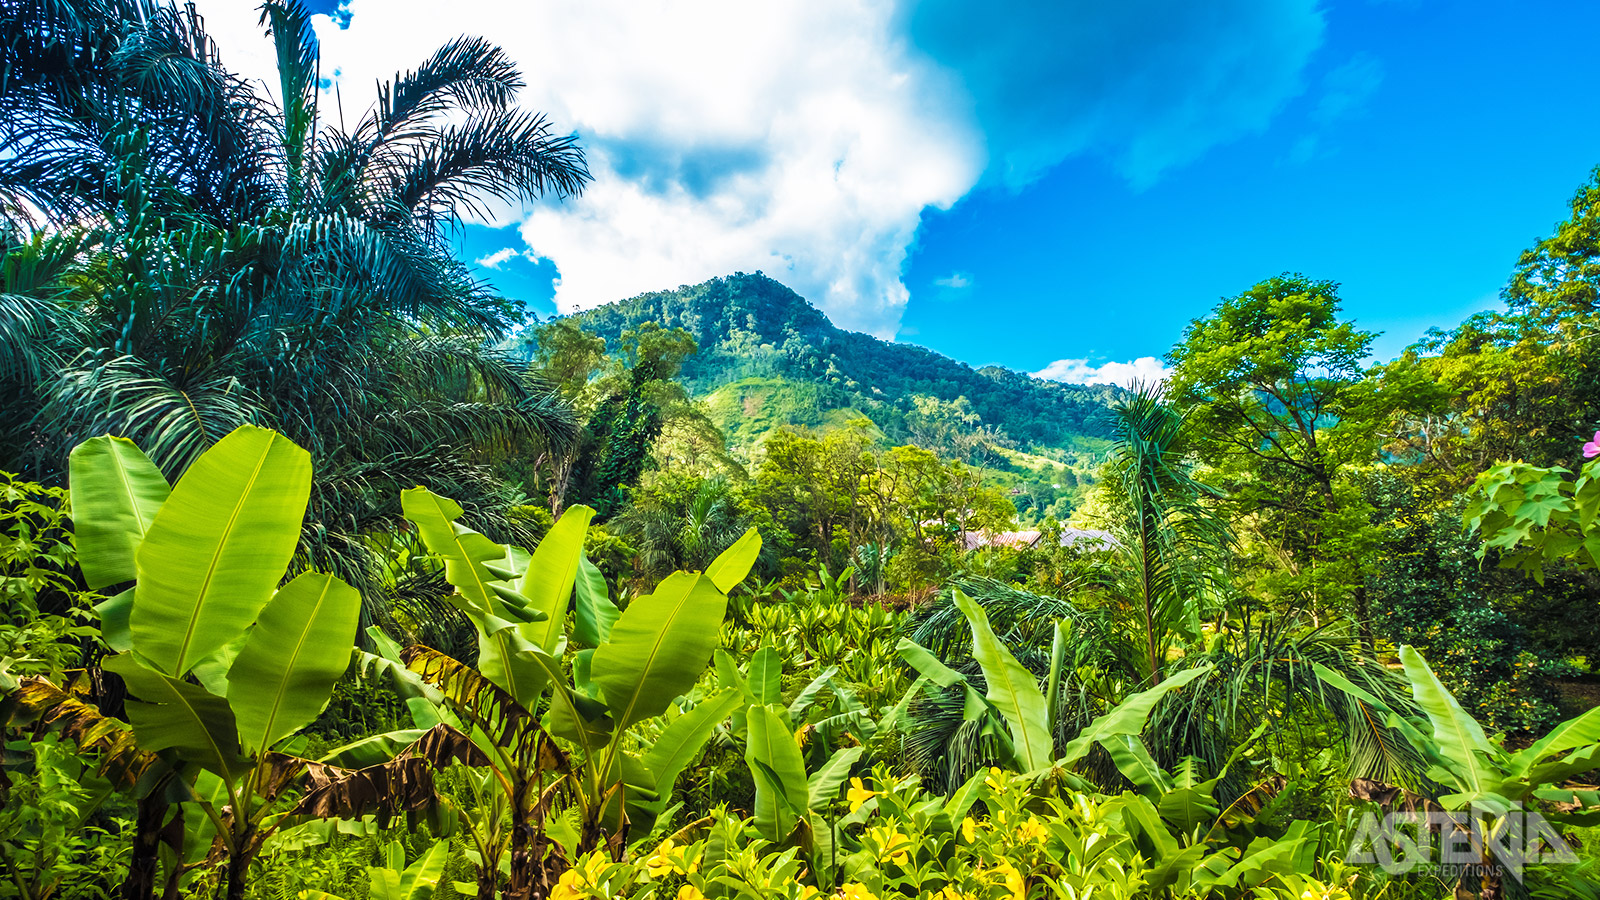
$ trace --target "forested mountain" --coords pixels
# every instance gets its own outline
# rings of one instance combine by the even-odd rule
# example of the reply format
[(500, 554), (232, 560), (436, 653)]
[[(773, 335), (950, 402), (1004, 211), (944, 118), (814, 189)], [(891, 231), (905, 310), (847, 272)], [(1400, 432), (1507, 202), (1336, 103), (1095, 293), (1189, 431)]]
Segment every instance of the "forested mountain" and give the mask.
[(780, 425), (820, 426), (845, 421), (857, 411), (872, 420), (891, 440), (929, 443), (930, 432), (957, 430), (988, 433), (1030, 448), (1069, 449), (1098, 444), (1110, 427), (1103, 410), (1119, 389), (1108, 385), (1080, 386), (1045, 381), (996, 366), (976, 369), (927, 349), (839, 329), (797, 293), (762, 274), (735, 274), (675, 290), (649, 293), (577, 315), (580, 326), (618, 347), (622, 332), (647, 321), (688, 330), (699, 344), (699, 351), (685, 362), (682, 379), (693, 395), (709, 399), (713, 415), (734, 444), (749, 444)]

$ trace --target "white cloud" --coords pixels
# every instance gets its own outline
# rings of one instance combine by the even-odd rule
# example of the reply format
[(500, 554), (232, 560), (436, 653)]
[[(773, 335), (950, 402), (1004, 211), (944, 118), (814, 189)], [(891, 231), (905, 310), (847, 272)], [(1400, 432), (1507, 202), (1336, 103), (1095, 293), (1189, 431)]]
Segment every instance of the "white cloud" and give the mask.
[[(351, 0), (348, 30), (320, 18), (324, 74), (336, 70), (346, 122), (371, 103), (374, 82), (419, 63), (445, 39), (459, 33), (482, 35), (503, 45), (520, 66), (528, 85), (519, 100), (579, 134), (596, 181), (580, 198), (505, 211), (499, 225), (517, 221), (533, 256), (551, 259), (561, 272), (555, 302), (566, 312), (732, 272), (761, 270), (795, 288), (844, 326), (893, 337), (909, 294), (899, 276), (924, 208), (950, 206), (971, 188), (983, 168), (982, 139), (966, 115), (946, 99), (960, 91), (950, 77), (905, 44), (886, 5), (840, 0), (661, 2), (654, 0), (456, 0), (445, 13), (434, 0)], [(273, 71), (269, 44), (260, 37), (253, 2), (205, 0), (200, 4), (229, 64), (263, 80)]]
[(948, 276), (934, 280), (934, 285), (952, 290), (960, 290), (971, 286), (973, 282), (972, 276), (968, 273), (958, 271), (952, 273)]
[(474, 265), (490, 269), (498, 269), (503, 264), (511, 259), (520, 256), (522, 252), (510, 247), (506, 247), (474, 260)]
[[(324, 114), (353, 122), (374, 100), (376, 83), (418, 64), (453, 34), (475, 34), (502, 44), (519, 65), (527, 83), (519, 102), (580, 135), (596, 181), (582, 197), (496, 211), (492, 225), (518, 224), (530, 259), (550, 259), (560, 272), (555, 302), (565, 312), (737, 271), (762, 270), (795, 288), (841, 325), (892, 338), (909, 295), (900, 277), (925, 208), (947, 208), (974, 187), (993, 153), (998, 176), (1018, 186), (1075, 152), (1110, 152), (1130, 179), (1141, 184), (1223, 140), (1259, 128), (1297, 87), (1300, 68), (1322, 33), (1314, 0), (1223, 0), (1220, 13), (1175, 0), (1142, 0), (1124, 7), (1077, 0), (1046, 16), (998, 16), (976, 0), (901, 0), (900, 4), (834, 0), (484, 0), (348, 0), (348, 28), (318, 16), (324, 72), (339, 90), (325, 94)], [(264, 84), (275, 84), (272, 45), (260, 35), (256, 2), (198, 0), (229, 66)]]
[(1036, 378), (1068, 383), (1085, 384), (1107, 383), (1128, 387), (1135, 383), (1151, 383), (1165, 381), (1173, 373), (1158, 358), (1146, 356), (1126, 362), (1108, 362), (1092, 367), (1087, 359), (1065, 359), (1054, 361), (1041, 370), (1030, 374)]

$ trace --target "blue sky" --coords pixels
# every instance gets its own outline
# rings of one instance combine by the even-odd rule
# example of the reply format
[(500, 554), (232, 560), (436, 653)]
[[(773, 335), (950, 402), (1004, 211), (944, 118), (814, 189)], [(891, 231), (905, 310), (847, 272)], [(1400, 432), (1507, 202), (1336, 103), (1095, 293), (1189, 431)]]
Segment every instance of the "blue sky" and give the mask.
[[(1268, 128), (1214, 148), (1141, 188), (1114, 171), (1114, 161), (1094, 152), (1064, 161), (1023, 191), (981, 187), (949, 211), (926, 214), (906, 274), (912, 297), (899, 335), (959, 358), (1035, 369), (1060, 355), (1098, 360), (1158, 354), (1178, 338), (1187, 321), (1270, 274), (1290, 270), (1341, 282), (1346, 311), (1365, 327), (1384, 332), (1376, 351), (1391, 357), (1433, 325), (1448, 326), (1493, 303), (1520, 252), (1565, 217), (1567, 200), (1600, 159), (1600, 92), (1596, 92), (1593, 35), (1600, 31), (1600, 5), (1585, 3), (1335, 3), (1324, 7), (1325, 39), (1304, 71), (1305, 90), (1274, 115)], [(937, 283), (958, 271), (971, 286), (954, 292)]]
[(763, 270), (796, 288), (843, 325), (928, 346), (956, 358), (1083, 380), (1140, 370), (1120, 364), (1165, 353), (1191, 317), (1282, 270), (1341, 281), (1348, 314), (1382, 333), (1377, 353), (1389, 357), (1426, 331), (1490, 306), (1520, 252), (1564, 217), (1567, 199), (1600, 160), (1600, 95), (1595, 90), (1593, 35), (1600, 32), (1600, 3), (1440, 0), (1144, 0), (998, 4), (958, 0), (906, 0), (902, 3), (577, 0), (456, 0), (446, 29), (427, 22), (432, 0), (347, 0), (348, 20), (318, 28), (348, 109), (376, 78), (413, 65), (454, 28), (500, 40), (530, 75), (522, 101), (581, 135), (598, 177), (585, 197), (509, 209), (462, 234), (462, 250), (501, 291), (548, 315), (738, 270)]

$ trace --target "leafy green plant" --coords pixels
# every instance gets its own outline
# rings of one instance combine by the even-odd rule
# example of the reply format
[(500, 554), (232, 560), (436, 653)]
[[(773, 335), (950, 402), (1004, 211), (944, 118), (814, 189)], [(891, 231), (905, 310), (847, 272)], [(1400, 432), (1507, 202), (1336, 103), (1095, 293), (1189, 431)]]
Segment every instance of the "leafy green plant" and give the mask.
[[(306, 572), (282, 584), (296, 545), (312, 482), (309, 454), (271, 431), (243, 425), (200, 456), (171, 491), (159, 471), (129, 440), (107, 437), (91, 439), (74, 450), (72, 491), (85, 578), (94, 586), (136, 582), (100, 607), (107, 643), (121, 652), (103, 662), (128, 688), (127, 712), (137, 750), (160, 760), (145, 767), (158, 777), (140, 782), (143, 826), (162, 828), (165, 801), (181, 800), (203, 815), (220, 847), (226, 896), (243, 898), (250, 864), (287, 815), (359, 814), (361, 803), (346, 789), (351, 780), (372, 780), (378, 773), (349, 773), (293, 755), (292, 738), (317, 716), (349, 662), (360, 606), (357, 592), (332, 576)], [(409, 757), (380, 775), (392, 788), (390, 796), (367, 795), (366, 806), (427, 805), (433, 792)], [(32, 714), (50, 716), (63, 700), (39, 701), (49, 686), (36, 681), (20, 688)], [(449, 736), (439, 732), (429, 749), (452, 754)], [(307, 796), (291, 799), (289, 787), (309, 784)], [(119, 724), (105, 720), (98, 728), (101, 736)]]
[(30, 742), (14, 742), (5, 749), (28, 758), (26, 766), (4, 774), (8, 781), (0, 790), (0, 885), (0, 895), (16, 896), (24, 900), (46, 900), (57, 895), (76, 896), (100, 882), (106, 870), (117, 865), (128, 848), (105, 829), (87, 824), (113, 790), (112, 782), (98, 776), (91, 762), (52, 735)]
[(85, 648), (97, 635), (90, 607), (97, 595), (81, 589), (72, 576), (78, 554), (69, 538), (70, 507), (67, 491), (24, 481), (0, 471), (0, 661), (14, 676), (43, 675), (59, 679), (65, 670), (81, 662)]
[[(1399, 653), (1422, 716), (1406, 715), (1352, 684), (1340, 687), (1387, 718), (1390, 725), (1406, 738), (1427, 763), (1426, 780), (1420, 787), (1446, 811), (1472, 811), (1490, 818), (1489, 835), (1502, 834), (1510, 825), (1509, 814), (1516, 810), (1536, 810), (1555, 825), (1591, 825), (1600, 823), (1600, 789), (1563, 783), (1600, 765), (1600, 708), (1560, 723), (1525, 749), (1510, 751), (1489, 740), (1480, 724), (1463, 709), (1453, 694), (1445, 688), (1421, 654), (1405, 646)], [(1484, 846), (1482, 859), (1490, 885), (1500, 885), (1504, 870)]]
[[(978, 715), (955, 677), (987, 689), (1008, 704), (1023, 699), (1010, 686), (1024, 680), (989, 649), (987, 665), (977, 656), (990, 642), (969, 625), (973, 616), (956, 599), (970, 587), (972, 603), (1001, 622), (1012, 659), (1044, 686), (1055, 743), (1063, 745), (1126, 698), (1191, 670), (1202, 670), (1179, 702), (1161, 705), (1148, 723), (1149, 745), (1163, 765), (1172, 766), (1191, 754), (1217, 769), (1254, 721), (1286, 721), (1303, 709), (1332, 713), (1347, 746), (1353, 776), (1384, 778), (1415, 764), (1404, 743), (1317, 674), (1327, 668), (1399, 705), (1408, 703), (1401, 686), (1337, 621), (1313, 624), (1296, 608), (1262, 611), (1248, 603), (1232, 603), (1225, 565), (1232, 537), (1207, 503), (1215, 492), (1195, 478), (1186, 448), (1189, 433), (1182, 417), (1154, 390), (1145, 390), (1115, 405), (1117, 433), (1102, 497), (1116, 542), (1093, 579), (1084, 579), (1070, 600), (1039, 595), (984, 579), (964, 578), (908, 622), (908, 637), (925, 645), (949, 673), (937, 679), (945, 691), (914, 706), (907, 750), (919, 768), (949, 789), (986, 764), (1012, 760), (1022, 728)], [(1024, 765), (1040, 758), (1024, 744)]]
[[(368, 900), (429, 900), (434, 894), (442, 880), (449, 855), (449, 840), (439, 840), (410, 864), (406, 866), (404, 845), (395, 840), (383, 846), (383, 865), (368, 867), (370, 882)], [(314, 890), (301, 892), (301, 900), (344, 900), (335, 894)]]
[[(1084, 759), (1096, 743), (1140, 733), (1160, 698), (1208, 674), (1210, 667), (1194, 667), (1172, 676), (1155, 687), (1127, 697), (1120, 705), (1093, 721), (1057, 752), (1051, 698), (1041, 691), (1037, 677), (1022, 666), (993, 632), (983, 608), (958, 590), (954, 601), (970, 621), (973, 651), (988, 687), (982, 695), (972, 680), (945, 665), (934, 654), (907, 638), (901, 640), (900, 651), (906, 661), (937, 687), (959, 689), (964, 696), (964, 718), (994, 740), (1001, 760), (1015, 771), (1038, 772), (1053, 766), (1070, 766)], [(1065, 655), (1066, 633), (1058, 623), (1049, 682), (1053, 696)]]
[[(403, 655), (410, 668), (440, 691), (450, 711), (471, 725), (493, 768), (502, 797), (494, 802), (510, 815), (510, 891), (513, 897), (556, 879), (548, 869), (549, 831), (575, 856), (602, 846), (618, 854), (631, 826), (647, 827), (664, 806), (678, 772), (690, 761), (738, 701), (731, 691), (714, 696), (669, 721), (647, 753), (633, 751), (630, 728), (672, 711), (675, 699), (691, 690), (706, 669), (727, 604), (726, 592), (744, 578), (759, 552), (760, 539), (753, 530), (710, 563), (706, 573), (675, 573), (619, 613), (606, 594), (605, 581), (582, 555), (583, 535), (593, 512), (584, 507), (569, 507), (531, 556), (496, 544), (455, 523), (461, 508), (420, 488), (405, 493), (406, 508), (430, 549), (445, 560), (447, 578), (458, 589), (454, 599), (480, 629), (480, 655), (477, 671), (424, 647), (408, 647)], [(503, 850), (497, 827), (470, 828), (482, 856), (479, 897), (492, 896)], [(572, 798), (577, 822), (552, 829), (548, 817), (555, 790)], [(546, 690), (550, 701), (542, 718), (534, 712)], [(570, 602), (574, 608), (571, 635), (564, 628)], [(570, 753), (551, 740), (552, 735), (564, 741)], [(583, 648), (567, 654), (569, 643)]]
[(1600, 529), (1594, 525), (1600, 514), (1600, 463), (1588, 463), (1571, 479), (1572, 471), (1561, 467), (1541, 467), (1519, 462), (1495, 464), (1478, 476), (1470, 492), (1464, 515), (1467, 530), (1481, 533), (1484, 543), (1479, 558), (1491, 550), (1499, 552), (1499, 565), (1525, 571), (1543, 585), (1546, 565), (1565, 560), (1580, 568), (1600, 568)]

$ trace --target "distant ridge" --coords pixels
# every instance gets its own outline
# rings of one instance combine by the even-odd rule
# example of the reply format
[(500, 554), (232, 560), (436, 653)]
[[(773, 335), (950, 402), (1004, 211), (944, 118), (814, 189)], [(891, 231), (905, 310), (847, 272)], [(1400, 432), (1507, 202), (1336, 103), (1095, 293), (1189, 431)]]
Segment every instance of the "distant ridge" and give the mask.
[(1098, 444), (1106, 435), (1105, 407), (1121, 390), (1109, 385), (1065, 385), (995, 366), (977, 369), (922, 347), (883, 341), (870, 335), (842, 330), (793, 290), (758, 272), (734, 274), (672, 291), (652, 292), (578, 314), (573, 318), (614, 346), (624, 330), (649, 321), (689, 331), (701, 347), (687, 362), (683, 375), (691, 394), (709, 400), (714, 416), (735, 445), (753, 445), (775, 428), (786, 426), (827, 427), (864, 414), (891, 440), (902, 443), (912, 437), (908, 419), (918, 395), (948, 402), (964, 398), (984, 425), (995, 426), (1028, 450), (1071, 449)]

